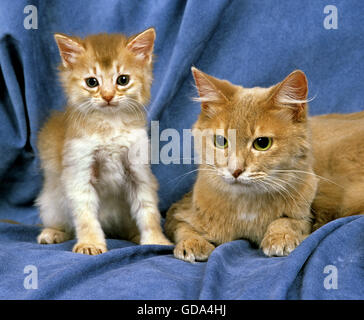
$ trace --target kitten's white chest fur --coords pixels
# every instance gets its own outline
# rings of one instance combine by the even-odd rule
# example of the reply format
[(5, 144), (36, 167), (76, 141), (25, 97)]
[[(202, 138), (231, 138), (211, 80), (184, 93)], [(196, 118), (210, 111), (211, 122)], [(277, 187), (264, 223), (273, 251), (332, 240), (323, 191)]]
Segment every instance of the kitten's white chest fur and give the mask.
[[(112, 135), (98, 137), (96, 134), (93, 138), (94, 140), (93, 152), (91, 152), (93, 159), (93, 166), (97, 167), (94, 186), (98, 193), (100, 200), (98, 214), (100, 222), (105, 232), (109, 234), (118, 234), (124, 236), (136, 225), (130, 215), (130, 194), (133, 193), (133, 185), (139, 183), (138, 177), (134, 175), (135, 166), (139, 166), (138, 161), (142, 160), (137, 158), (139, 152), (148, 152), (148, 139), (146, 130), (143, 128), (129, 130), (121, 128), (117, 128)], [(149, 172), (144, 174), (149, 175)]]
[(243, 220), (249, 222), (253, 221), (257, 218), (258, 214), (256, 213), (239, 212), (238, 215), (238, 219)]
[(138, 160), (142, 161), (142, 158), (138, 159), (137, 157), (140, 152), (148, 152), (148, 137), (145, 129), (121, 130), (116, 131), (113, 135), (106, 137), (95, 137), (95, 144), (93, 153), (94, 163), (97, 169), (97, 174), (96, 181), (102, 188), (103, 192), (114, 193), (120, 193), (120, 189), (125, 188), (125, 183), (134, 178), (133, 177), (130, 171), (130, 166), (137, 163)]
[[(83, 199), (92, 202), (103, 230), (108, 234), (128, 238), (130, 233), (134, 229), (138, 219), (132, 219), (131, 211), (138, 212), (141, 201), (145, 201), (144, 198), (150, 199), (153, 204), (153, 211), (158, 213), (155, 196), (157, 185), (149, 167), (147, 159), (139, 158), (140, 154), (148, 154), (148, 136), (145, 127), (129, 128), (121, 122), (111, 120), (104, 123), (107, 130), (96, 130), (93, 134), (75, 138), (66, 142), (63, 160), (64, 167), (69, 168), (63, 176), (63, 182), (66, 188), (72, 188), (74, 199)], [(87, 184), (92, 184), (97, 193), (97, 198), (86, 199), (90, 196), (89, 190), (84, 193), (83, 189), (88, 190)], [(147, 182), (146, 193), (137, 189)], [(71, 216), (71, 208), (68, 208), (68, 216)], [(74, 188), (72, 184), (77, 182)]]
[(122, 145), (115, 144), (113, 145), (102, 145), (98, 146), (94, 152), (94, 162), (93, 166), (97, 169), (94, 170), (93, 184), (99, 186), (100, 192), (111, 193), (119, 193), (123, 185), (123, 183), (127, 178), (127, 167), (128, 149)]

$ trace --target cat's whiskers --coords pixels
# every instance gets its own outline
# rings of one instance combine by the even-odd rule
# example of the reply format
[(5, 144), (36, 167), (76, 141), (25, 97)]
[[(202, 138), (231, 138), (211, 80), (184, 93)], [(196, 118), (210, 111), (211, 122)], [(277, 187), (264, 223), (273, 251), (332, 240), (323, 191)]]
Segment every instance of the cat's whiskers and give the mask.
[(300, 181), (304, 183), (307, 183), (307, 179), (304, 179), (296, 174), (297, 173), (289, 172), (280, 172), (280, 174), (288, 175), (290, 178), (299, 180)]
[(300, 170), (286, 170), (282, 169), (280, 170), (272, 170), (272, 172), (282, 173), (286, 172), (297, 173), (307, 174), (312, 175), (318, 178), (333, 184), (341, 188), (344, 188), (335, 182), (329, 179), (322, 176), (316, 174), (312, 172)]
[(267, 176), (267, 174), (263, 172), (255, 172), (257, 173), (252, 173), (246, 176), (248, 177), (248, 178), (253, 180), (254, 179), (261, 179)]
[[(316, 212), (312, 207), (310, 202), (296, 189), (293, 190), (306, 202), (306, 203), (310, 208), (313, 213), (317, 213)], [(308, 182), (303, 180), (303, 179), (300, 180), (304, 181), (304, 183), (308, 184)], [(295, 178), (297, 178), (296, 176)]]
[[(287, 189), (286, 189), (281, 185), (280, 184), (273, 181), (267, 177), (264, 179), (260, 181), (265, 184), (275, 191), (279, 193), (282, 198), (286, 201), (287, 201), (287, 197), (284, 195), (290, 195)], [(289, 197), (292, 199), (292, 196)]]
[(184, 178), (188, 175), (195, 172), (200, 171), (214, 171), (212, 172), (216, 173), (216, 170), (210, 169), (199, 168), (189, 171), (188, 172), (176, 177), (175, 178), (168, 181), (168, 183), (172, 183), (173, 182), (177, 179), (180, 178)]
[(122, 97), (118, 99), (117, 102), (119, 106), (119, 107), (124, 108), (129, 112), (131, 112), (134, 114), (132, 115), (138, 116), (137, 113), (136, 109), (135, 111), (135, 106), (131, 104), (127, 98), (126, 97)]
[(138, 119), (144, 120), (146, 116), (146, 113), (141, 110), (141, 107), (145, 109), (143, 110), (146, 110), (144, 105), (140, 103), (136, 100), (130, 97), (124, 96), (118, 99), (118, 101), (119, 105), (121, 105), (131, 112), (133, 115), (134, 116)]
[[(310, 208), (311, 204), (302, 194), (302, 193), (297, 190), (292, 184), (285, 180), (280, 179), (277, 177), (273, 177), (273, 179), (275, 179), (282, 183), (284, 183), (288, 186), (287, 187), (292, 189)], [(288, 190), (286, 191), (293, 195), (293, 193)], [(296, 200), (294, 200), (298, 208), (299, 208), (297, 204)]]
[(301, 177), (299, 177), (296, 173), (290, 172), (281, 172), (280, 174), (288, 175), (291, 178), (299, 181), (298, 183), (306, 184), (307, 185), (311, 185), (308, 180)]
[(77, 105), (77, 113), (76, 111), (72, 112), (69, 112), (67, 116), (69, 121), (71, 121), (75, 123), (79, 123), (85, 120), (86, 118), (86, 114), (88, 114), (90, 110), (90, 106), (92, 105), (91, 101), (87, 100)]
[(140, 102), (133, 98), (129, 96), (125, 97), (129, 100), (134, 102), (138, 104), (138, 106), (142, 107), (143, 108), (145, 113), (148, 114), (149, 112), (145, 105), (140, 103)]
[(85, 109), (81, 111), (82, 115), (82, 120), (85, 120), (89, 114), (93, 112), (94, 109), (90, 107), (92, 107), (92, 103), (90, 101), (86, 101), (83, 105), (82, 103), (82, 109)]
[(265, 183), (264, 185), (264, 182), (262, 180), (258, 179), (255, 181), (254, 181), (257, 185), (263, 187), (267, 193), (269, 193), (269, 189)]
[[(191, 174), (198, 171), (214, 171), (210, 169), (204, 169), (198, 168), (194, 170), (192, 170), (179, 176), (174, 178), (167, 182), (167, 185), (170, 185), (171, 183), (176, 181), (175, 185), (173, 189), (173, 191), (174, 191), (184, 178), (185, 178)], [(209, 176), (211, 177), (209, 178), (215, 178), (216, 176), (215, 172), (213, 173), (204, 173)], [(180, 179), (177, 181), (175, 180)]]
[(127, 108), (126, 109), (132, 113), (133, 117), (138, 118), (136, 119), (141, 119), (141, 117), (139, 113), (138, 113), (136, 108), (133, 105), (127, 104), (123, 106)]
[(284, 200), (287, 200), (285, 195), (284, 194), (280, 192), (279, 188), (278, 188), (275, 186), (270, 184), (263, 180), (260, 179), (255, 182), (260, 186), (261, 186), (265, 189), (266, 193), (270, 195), (273, 199), (274, 200), (276, 199), (277, 195), (276, 193), (272, 193), (271, 189), (272, 189), (278, 193)]
[[(297, 200), (293, 195), (293, 193), (287, 188), (291, 188), (294, 191), (309, 205), (310, 205), (306, 199), (304, 198), (302, 194), (297, 191), (290, 183), (284, 180), (282, 180), (276, 177), (269, 176), (267, 179), (269, 182), (274, 184), (280, 190), (285, 194), (290, 197), (297, 209), (300, 209), (299, 204), (298, 206)], [(286, 201), (287, 201), (287, 198), (281, 194)]]

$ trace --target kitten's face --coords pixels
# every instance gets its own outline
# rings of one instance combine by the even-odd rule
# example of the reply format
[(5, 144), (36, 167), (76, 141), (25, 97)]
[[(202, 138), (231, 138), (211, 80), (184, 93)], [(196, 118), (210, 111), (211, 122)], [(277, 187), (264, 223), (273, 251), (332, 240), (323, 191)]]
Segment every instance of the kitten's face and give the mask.
[[(292, 173), (286, 171), (282, 173), (278, 170), (293, 170), (299, 168), (307, 161), (309, 146), (307, 134), (306, 109), (307, 82), (302, 72), (293, 73), (284, 81), (276, 86), (269, 88), (256, 88), (248, 89), (232, 85), (225, 81), (220, 81), (193, 68), (194, 75), (202, 104), (202, 112), (194, 127), (194, 133), (197, 150), (201, 150), (201, 158), (203, 165), (201, 173), (223, 188), (240, 192), (251, 190), (265, 192), (272, 189), (281, 190), (281, 186), (292, 178)], [(209, 132), (204, 140), (197, 138), (205, 131)]]
[(71, 106), (84, 113), (96, 110), (106, 112), (124, 111), (138, 115), (142, 110), (142, 106), (148, 102), (150, 95), (150, 88), (152, 80), (152, 54), (155, 35), (154, 29), (148, 29), (142, 33), (129, 39), (119, 34), (102, 34), (89, 36), (83, 39), (56, 34), (55, 37), (62, 57), (61, 78), (63, 84)]

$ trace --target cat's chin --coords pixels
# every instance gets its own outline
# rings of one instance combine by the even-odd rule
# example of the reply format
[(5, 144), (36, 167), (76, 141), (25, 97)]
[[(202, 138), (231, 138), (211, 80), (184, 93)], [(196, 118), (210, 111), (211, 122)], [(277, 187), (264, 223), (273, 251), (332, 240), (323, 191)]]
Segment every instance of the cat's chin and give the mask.
[(133, 116), (137, 118), (143, 117), (144, 115), (144, 110), (142, 109), (132, 109), (123, 103), (119, 103), (115, 102), (114, 103), (110, 103), (100, 104), (95, 105), (95, 109), (106, 114), (111, 114), (120, 113)]
[(101, 105), (101, 108), (116, 108), (120, 106), (116, 103), (112, 103), (108, 102), (110, 103), (105, 103)]

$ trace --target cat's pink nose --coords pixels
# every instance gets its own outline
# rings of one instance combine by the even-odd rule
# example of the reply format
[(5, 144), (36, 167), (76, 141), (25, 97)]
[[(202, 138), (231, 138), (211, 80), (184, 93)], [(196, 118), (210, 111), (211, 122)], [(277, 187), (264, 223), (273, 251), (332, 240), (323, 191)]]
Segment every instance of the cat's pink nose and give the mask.
[(234, 178), (238, 178), (243, 172), (244, 171), (240, 169), (236, 169), (232, 174)]
[(105, 95), (107, 96), (103, 96), (103, 99), (109, 103), (112, 99), (113, 99), (114, 95)]

